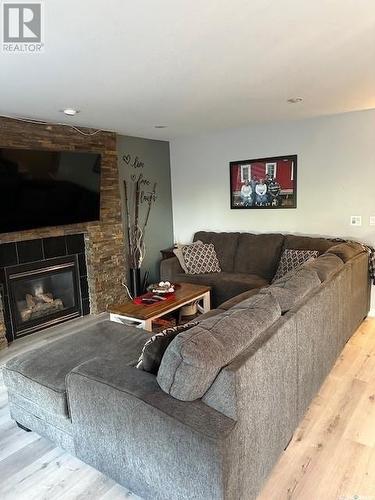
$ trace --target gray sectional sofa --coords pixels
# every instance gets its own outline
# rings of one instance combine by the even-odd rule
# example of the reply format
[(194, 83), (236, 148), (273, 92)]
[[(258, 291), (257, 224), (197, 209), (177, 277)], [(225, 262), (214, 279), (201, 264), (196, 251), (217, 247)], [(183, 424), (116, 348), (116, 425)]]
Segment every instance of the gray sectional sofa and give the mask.
[[(369, 308), (368, 254), (358, 245), (329, 243), (325, 250), (316, 239), (316, 247), (323, 254), (296, 272), (268, 285), (271, 275), (262, 270), (265, 281), (264, 286), (256, 291), (240, 289), (242, 295), (230, 298), (217, 309), (202, 317), (198, 325), (178, 335), (166, 351), (157, 376), (134, 368), (142, 345), (149, 335), (144, 331), (105, 321), (14, 359), (8, 363), (4, 371), (12, 417), (20, 424), (48, 438), (146, 499), (246, 500), (255, 498), (346, 342), (366, 316)], [(278, 252), (293, 239), (279, 235)], [(256, 275), (249, 256), (247, 269)], [(250, 247), (254, 260), (262, 257)], [(276, 263), (272, 260), (267, 269), (276, 269)], [(306, 240), (304, 244), (315, 245), (314, 240)], [(274, 259), (274, 252), (263, 252)]]

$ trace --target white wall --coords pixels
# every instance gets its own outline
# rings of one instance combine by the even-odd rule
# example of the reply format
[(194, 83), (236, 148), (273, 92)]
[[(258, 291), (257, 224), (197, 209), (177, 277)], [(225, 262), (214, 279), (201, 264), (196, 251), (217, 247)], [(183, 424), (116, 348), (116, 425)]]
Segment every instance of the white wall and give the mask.
[[(375, 245), (375, 226), (369, 226), (369, 216), (375, 214), (375, 110), (371, 110), (285, 123), (267, 124), (246, 128), (221, 131), (209, 135), (180, 138), (171, 141), (171, 159), (174, 230), (175, 241), (184, 242), (190, 241), (195, 231), (199, 230), (271, 232), (275, 231), (317, 235), (332, 235), (360, 240)], [(230, 210), (229, 161), (284, 155), (282, 154), (298, 154), (297, 208), (272, 210)], [(363, 215), (362, 227), (349, 226), (350, 215)]]

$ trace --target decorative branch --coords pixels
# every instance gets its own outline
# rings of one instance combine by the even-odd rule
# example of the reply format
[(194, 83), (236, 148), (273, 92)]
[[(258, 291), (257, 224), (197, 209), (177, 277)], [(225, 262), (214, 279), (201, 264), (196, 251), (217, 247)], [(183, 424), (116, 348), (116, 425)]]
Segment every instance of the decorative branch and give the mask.
[[(132, 246), (131, 241), (131, 223), (129, 213), (129, 203), (127, 185), (126, 181), (124, 180), (123, 182), (124, 190), (125, 210), (127, 222), (127, 232), (128, 242), (129, 250)], [(133, 252), (129, 251), (129, 255), (130, 261), (132, 258), (132, 253)]]
[[(153, 184), (153, 188), (151, 192), (145, 191), (141, 186), (150, 186), (150, 181), (144, 177), (142, 172), (138, 176), (132, 174), (129, 181), (123, 180), (124, 188), (125, 210), (127, 220), (128, 250), (130, 264), (132, 268), (140, 268), (145, 256), (145, 231), (148, 224), (152, 207), (157, 199), (156, 192), (156, 183)], [(147, 202), (143, 225), (141, 222), (141, 206), (145, 206), (143, 202)], [(124, 155), (123, 159), (128, 166), (130, 159), (130, 155)], [(138, 161), (136, 166), (132, 165), (133, 168), (143, 168), (144, 164)]]
[(151, 192), (147, 198), (144, 199), (148, 202), (148, 204), (147, 211), (143, 227), (143, 233), (144, 233), (147, 226), (151, 210), (152, 206), (152, 205), (156, 200), (156, 189), (157, 183), (154, 183), (152, 192)]

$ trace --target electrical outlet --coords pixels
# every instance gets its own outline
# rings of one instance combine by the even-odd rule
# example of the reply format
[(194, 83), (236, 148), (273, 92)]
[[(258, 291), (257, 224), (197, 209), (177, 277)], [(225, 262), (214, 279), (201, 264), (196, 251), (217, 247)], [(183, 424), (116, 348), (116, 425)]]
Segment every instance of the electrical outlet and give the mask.
[(370, 216), (369, 220), (369, 224), (372, 226), (375, 226), (375, 216)]
[(352, 215), (350, 219), (350, 225), (355, 226), (362, 226), (362, 216), (356, 215)]

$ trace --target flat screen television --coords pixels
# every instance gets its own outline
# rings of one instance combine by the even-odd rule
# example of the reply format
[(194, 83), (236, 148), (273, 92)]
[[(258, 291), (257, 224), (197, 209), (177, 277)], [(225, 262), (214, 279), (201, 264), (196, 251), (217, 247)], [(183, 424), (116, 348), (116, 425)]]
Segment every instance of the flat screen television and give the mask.
[(66, 225), (94, 221), (98, 221), (100, 217), (100, 183), (101, 155), (87, 152), (50, 151), (40, 150), (14, 149), (0, 148), (0, 233), (12, 232), (51, 226)]

